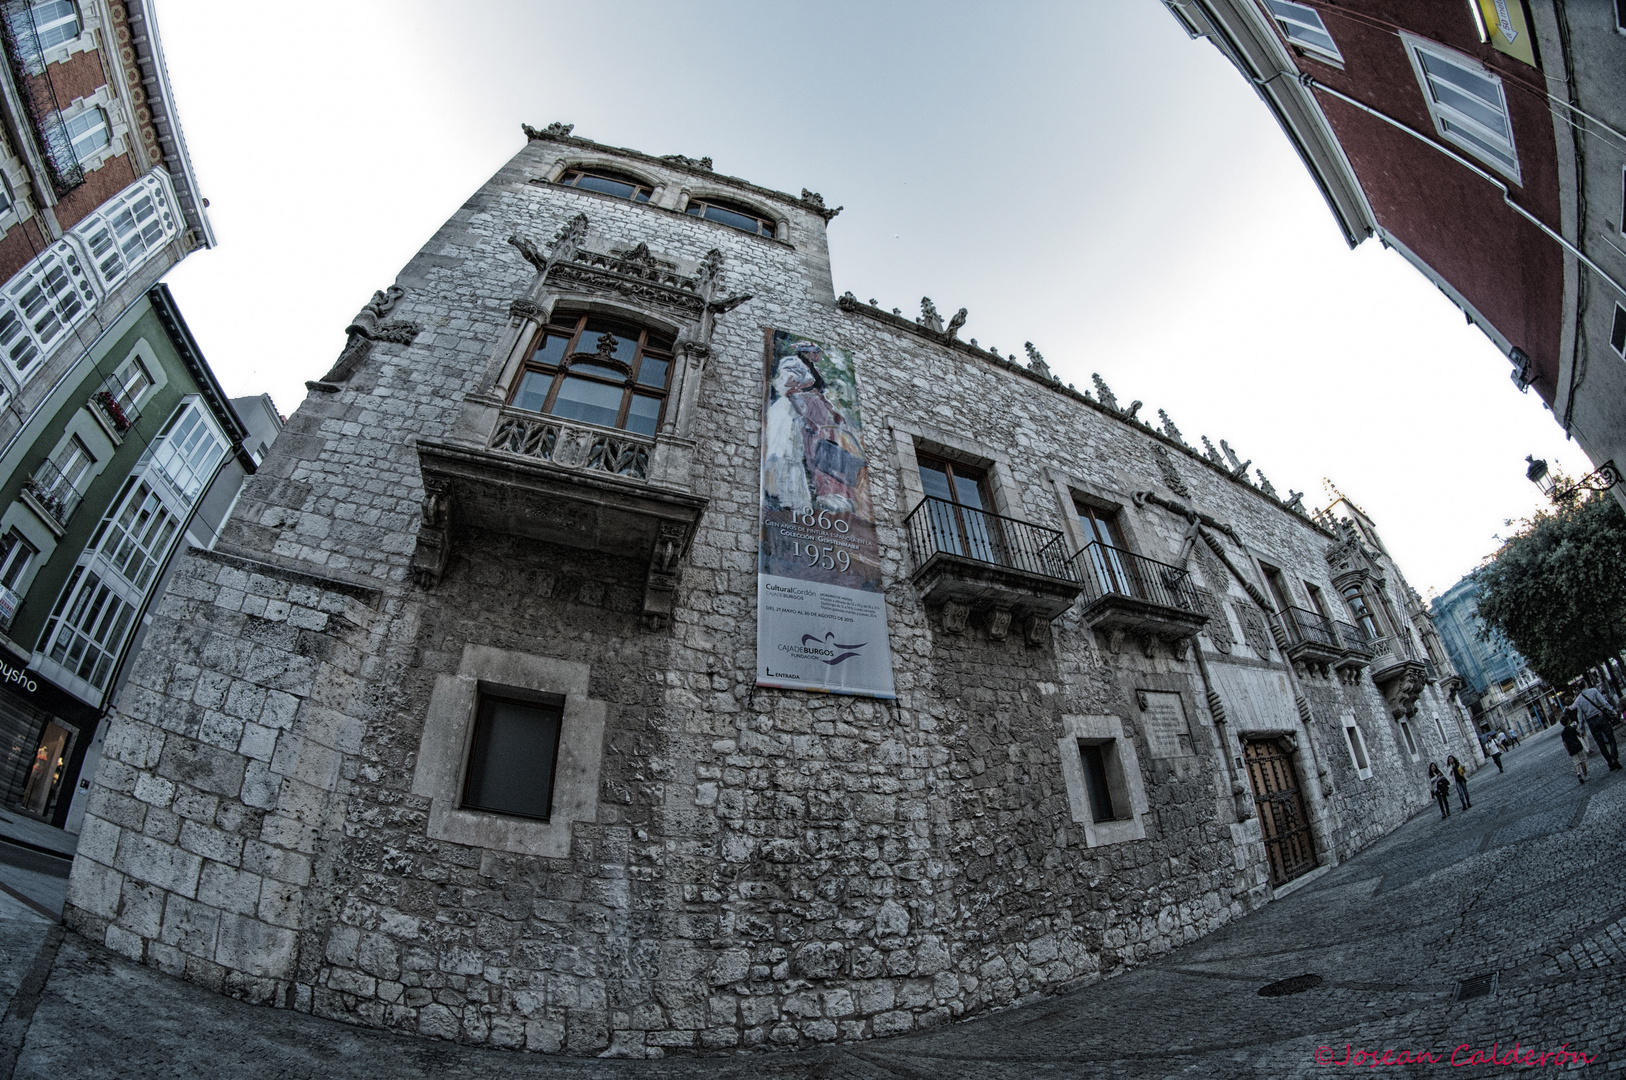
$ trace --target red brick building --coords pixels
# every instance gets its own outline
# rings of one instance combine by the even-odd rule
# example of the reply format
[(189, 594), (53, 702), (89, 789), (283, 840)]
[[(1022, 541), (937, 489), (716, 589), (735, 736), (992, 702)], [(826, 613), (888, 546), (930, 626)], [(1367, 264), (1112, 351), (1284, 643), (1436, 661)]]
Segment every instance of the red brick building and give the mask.
[(1626, 291), (1626, 50), (1626, 13), (1620, 0), (1473, 0), (1423, 4), (1401, 0), (1165, 0), (1190, 34), (1209, 38), (1253, 85), (1277, 118), (1325, 195), (1351, 246), (1371, 236), (1399, 251), (1456, 303), (1507, 355), (1520, 390), (1532, 389), (1598, 465), (1626, 454)]

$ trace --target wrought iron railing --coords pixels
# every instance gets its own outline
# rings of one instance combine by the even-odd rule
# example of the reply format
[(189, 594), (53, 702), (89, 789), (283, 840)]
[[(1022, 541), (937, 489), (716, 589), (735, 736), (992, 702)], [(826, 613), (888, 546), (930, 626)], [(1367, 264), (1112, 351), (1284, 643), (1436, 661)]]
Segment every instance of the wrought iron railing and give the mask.
[(1283, 610), (1284, 622), (1293, 644), (1309, 643), (1337, 649), (1341, 647), (1330, 623), (1326, 617), (1315, 611), (1289, 606)]
[(12, 590), (0, 585), (0, 631), (9, 630), (10, 625), (22, 603), (22, 597)]
[(1348, 651), (1355, 652), (1370, 656), (1372, 651), (1372, 644), (1367, 634), (1357, 625), (1339, 620), (1335, 624), (1344, 649)]
[(0, 5), (0, 38), (25, 110), (46, 148), (45, 160), (52, 183), (59, 197), (85, 182), (85, 171), (72, 146), (71, 137), (64, 122), (52, 79), (44, 76), (44, 47), (41, 43), (33, 11), (35, 5), (27, 0), (5, 0)]
[(1079, 581), (1073, 563), (1067, 558), (1065, 537), (1061, 532), (1028, 522), (983, 511), (934, 497), (926, 497), (904, 520), (914, 565), (919, 568), (936, 553), (955, 555), (994, 565), (1073, 582)]
[(656, 441), (651, 437), (518, 410), (503, 409), (487, 445), (492, 449), (534, 458), (567, 468), (637, 479), (647, 479), (650, 457)]
[(1184, 569), (1094, 541), (1078, 552), (1073, 559), (1080, 580), (1084, 583), (1086, 596), (1090, 603), (1108, 594), (1125, 596), (1197, 614), (1204, 613), (1204, 607), (1188, 572)]
[(82, 495), (52, 461), (46, 459), (38, 465), (31, 476), (24, 481), (24, 489), (43, 507), (49, 512), (59, 525), (65, 526), (79, 505)]
[(120, 436), (126, 434), (140, 417), (140, 411), (134, 399), (114, 376), (109, 376), (91, 396), (88, 404), (102, 415)]

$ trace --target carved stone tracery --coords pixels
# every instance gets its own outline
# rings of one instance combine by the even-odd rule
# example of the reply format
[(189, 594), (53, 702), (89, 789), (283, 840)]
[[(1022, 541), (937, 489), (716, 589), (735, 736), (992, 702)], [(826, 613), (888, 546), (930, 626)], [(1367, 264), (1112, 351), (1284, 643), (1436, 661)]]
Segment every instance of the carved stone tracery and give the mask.
[(360, 310), (346, 329), (347, 343), (334, 365), (321, 381), (329, 384), (345, 381), (357, 370), (370, 353), (375, 342), (410, 345), (421, 331), (421, 325), (413, 321), (387, 319), (405, 294), (404, 288), (392, 284), (385, 290), (375, 291), (371, 300)]

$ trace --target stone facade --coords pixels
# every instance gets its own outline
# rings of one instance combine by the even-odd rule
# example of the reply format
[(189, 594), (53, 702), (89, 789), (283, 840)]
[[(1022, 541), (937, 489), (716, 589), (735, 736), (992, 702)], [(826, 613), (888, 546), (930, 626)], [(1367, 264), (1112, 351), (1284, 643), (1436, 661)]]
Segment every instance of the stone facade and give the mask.
[[(1246, 481), (1246, 470), (1132, 418), (1102, 386), (1093, 398), (1055, 381), (1035, 350), (1026, 366), (962, 340), (928, 313), (916, 322), (834, 294), (824, 236), (831, 212), (813, 192), (795, 198), (713, 173), (708, 164), (612, 149), (547, 128), (451, 218), (380, 298), (392, 325), (313, 388), (245, 492), (216, 552), (193, 551), (176, 574), (113, 723), (70, 884), (69, 925), (123, 954), (239, 997), (358, 1023), (495, 1046), (596, 1055), (800, 1045), (907, 1032), (1112, 974), (1195, 938), (1278, 895), (1245, 754), (1265, 736), (1302, 792), (1310, 865), (1334, 865), (1425, 805), (1424, 764), (1471, 745), (1424, 652), (1430, 627), (1363, 515), (1313, 517)], [(763, 339), (770, 326), (840, 344), (859, 359), (898, 700), (893, 701), (756, 688), (754, 659)], [(1160, 608), (1130, 628), (1103, 615), (1109, 596), (1020, 627), (1003, 608), (928, 607), (918, 590), (903, 523), (922, 497), (916, 455), (924, 450), (985, 468), (998, 512), (1065, 533), (1069, 552), (1084, 545), (1078, 505), (1116, 516), (1125, 547), (1199, 590), (1201, 612)], [(492, 436), (516, 418), (506, 394), (541, 320), (562, 309), (609, 314), (674, 334), (676, 372), (660, 432), (645, 442), (598, 430), (592, 457), (545, 459)], [(493, 683), (562, 701), (561, 765), (551, 820), (541, 823), (470, 810), (461, 803), (462, 752), (476, 695)], [(1268, 594), (1265, 566), (1277, 568), (1291, 606), (1362, 588), (1386, 647), (1314, 648)], [(633, 175), (653, 191), (648, 205), (559, 185), (565, 167), (585, 164)], [(689, 199), (742, 203), (776, 226), (770, 239), (682, 213)], [(1117, 812), (1094, 813), (1084, 745), (1105, 754)]]

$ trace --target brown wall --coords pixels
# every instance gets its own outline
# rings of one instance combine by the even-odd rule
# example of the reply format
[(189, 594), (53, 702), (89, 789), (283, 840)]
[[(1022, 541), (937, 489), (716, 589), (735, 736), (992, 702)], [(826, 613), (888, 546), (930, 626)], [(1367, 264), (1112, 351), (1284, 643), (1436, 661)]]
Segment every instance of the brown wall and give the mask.
[(97, 169), (85, 173), (85, 182), (68, 193), (55, 208), (59, 224), (66, 231), (97, 208), (100, 204), (135, 180), (137, 175), (127, 151), (108, 159)]
[[(1451, 284), (1510, 341), (1533, 357), (1537, 374), (1535, 388), (1550, 404), (1556, 391), (1563, 306), (1562, 248), (1505, 205), (1497, 188), (1406, 133), (1325, 93), (1317, 95), (1360, 181), (1379, 223)], [(1302, 54), (1297, 65), (1320, 82), (1341, 91), (1441, 144), (1399, 31), (1404, 29), (1477, 59), (1502, 78), (1522, 174), (1521, 184), (1506, 181), (1514, 200), (1557, 231), (1560, 224), (1557, 151), (1540, 72), (1479, 42), (1468, 3), (1424, 4), (1357, 0), (1334, 7), (1316, 4), (1345, 61), (1344, 70)]]
[(0, 285), (7, 281), (50, 243), (40, 230), (37, 216), (10, 227), (0, 238)]

